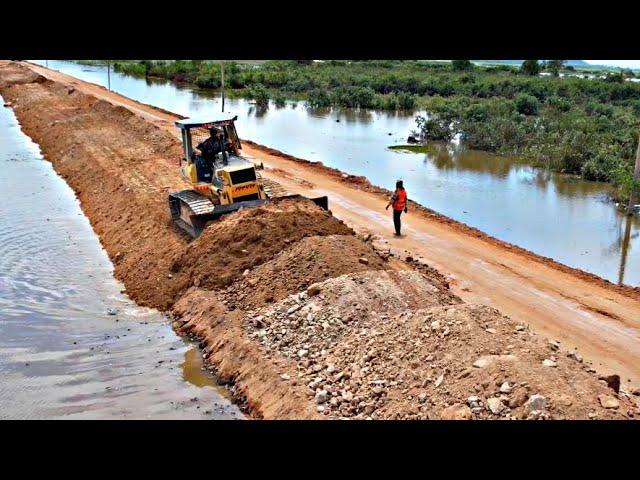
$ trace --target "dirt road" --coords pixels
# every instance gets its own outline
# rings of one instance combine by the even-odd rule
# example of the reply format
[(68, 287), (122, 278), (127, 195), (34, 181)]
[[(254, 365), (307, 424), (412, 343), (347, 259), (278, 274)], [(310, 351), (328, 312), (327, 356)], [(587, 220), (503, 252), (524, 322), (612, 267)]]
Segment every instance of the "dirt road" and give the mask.
[[(412, 256), (423, 259), (451, 278), (452, 290), (467, 302), (491, 305), (519, 322), (526, 323), (543, 335), (561, 341), (565, 348), (577, 348), (602, 373), (618, 373), (626, 385), (640, 386), (640, 296), (631, 289), (621, 289), (557, 267), (549, 262), (468, 233), (454, 224), (449, 225), (423, 212), (413, 211), (404, 217), (405, 238), (393, 239), (390, 213), (384, 210), (386, 199), (380, 193), (365, 191), (317, 167), (273, 154), (258, 146), (247, 145), (243, 148), (247, 156), (262, 160), (267, 167), (263, 176), (276, 180), (290, 190), (309, 196), (328, 195), (333, 214), (357, 230), (367, 230), (388, 240), (391, 249), (410, 252)], [(107, 91), (103, 88), (39, 66), (29, 65), (31, 69), (48, 78), (124, 107), (177, 136), (178, 132), (173, 125), (178, 116)]]

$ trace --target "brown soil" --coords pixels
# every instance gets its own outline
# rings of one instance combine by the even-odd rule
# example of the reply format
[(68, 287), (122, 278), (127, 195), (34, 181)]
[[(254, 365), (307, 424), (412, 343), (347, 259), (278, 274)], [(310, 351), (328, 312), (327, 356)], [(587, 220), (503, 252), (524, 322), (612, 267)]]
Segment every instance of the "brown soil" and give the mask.
[[(140, 303), (176, 313), (175, 329), (202, 339), (207, 362), (223, 377), (234, 383), (234, 394), (255, 416), (265, 418), (313, 418), (318, 415), (354, 417), (397, 418), (439, 417), (448, 405), (458, 405), (446, 415), (474, 418), (522, 417), (587, 418), (590, 413), (599, 418), (625, 418), (638, 412), (624, 389), (618, 395), (597, 379), (590, 367), (559, 352), (491, 308), (466, 305), (448, 289), (450, 283), (425, 262), (387, 257), (383, 249), (357, 239), (346, 225), (309, 202), (279, 201), (261, 208), (242, 210), (211, 225), (198, 240), (191, 242), (173, 226), (168, 215), (167, 192), (185, 188), (175, 166), (181, 150), (176, 137), (122, 106), (115, 106), (64, 84), (42, 78), (21, 64), (0, 61), (0, 94), (14, 109), (24, 131), (40, 145), (44, 155), (77, 193), (83, 208), (115, 266), (115, 276), (123, 281), (130, 296)], [(540, 411), (521, 405), (506, 409), (513, 397), (526, 398), (538, 393), (546, 397), (546, 405)], [(494, 400), (496, 382), (514, 384), (502, 400)], [(462, 405), (474, 391), (479, 400), (466, 408)], [(487, 357), (483, 368), (469, 366), (480, 357)], [(541, 361), (555, 359), (556, 367), (542, 366)], [(149, 116), (149, 111), (137, 105), (136, 111)], [(488, 414), (487, 404), (500, 412)], [(311, 184), (325, 182), (319, 175)]]
[(227, 286), (247, 269), (260, 265), (291, 244), (307, 236), (339, 234), (353, 234), (352, 230), (341, 222), (308, 200), (283, 199), (273, 201), (259, 207), (248, 209), (242, 209), (218, 222), (213, 223), (174, 260), (171, 266), (175, 283), (181, 286), (181, 291), (192, 284), (210, 289)]
[[(604, 380), (599, 381), (592, 367), (573, 351), (567, 351), (559, 343), (543, 340), (530, 330), (489, 307), (463, 304), (453, 295), (444, 301), (434, 279), (412, 270), (377, 270), (346, 274), (313, 284), (310, 288), (253, 311), (228, 310), (228, 295), (221, 300), (197, 290), (178, 304), (176, 324), (180, 331), (203, 339), (207, 345), (205, 357), (217, 364), (235, 365), (240, 355), (253, 361), (256, 355), (268, 366), (260, 378), (273, 388), (263, 387), (260, 395), (242, 388), (234, 392), (252, 409), (264, 401), (279, 412), (271, 412), (279, 419), (286, 409), (286, 418), (314, 418), (318, 413), (327, 418), (439, 419), (554, 419), (577, 418), (612, 419), (634, 418), (639, 412), (631, 394), (613, 391)], [(243, 348), (252, 353), (224, 354), (229, 329), (234, 329), (234, 338), (244, 335), (255, 340), (246, 342)], [(242, 384), (242, 378), (235, 367), (223, 367), (222, 372), (231, 371), (230, 381)], [(216, 312), (216, 319), (207, 313), (211, 307), (201, 299), (207, 295)], [(536, 397), (544, 406), (536, 406)]]
[(167, 309), (173, 301), (175, 290), (166, 276), (172, 257), (186, 246), (186, 239), (174, 233), (167, 207), (167, 192), (185, 187), (166, 158), (180, 155), (180, 146), (174, 137), (123, 108), (39, 77), (24, 67), (12, 65), (2, 69), (0, 90), (5, 100), (11, 102), (24, 131), (39, 144), (45, 158), (52, 161), (56, 170), (75, 191), (88, 218), (115, 266), (115, 275), (125, 283), (128, 294), (140, 304)]
[(304, 290), (311, 284), (344, 274), (369, 270), (381, 270), (389, 267), (388, 263), (381, 258), (371, 246), (351, 235), (331, 235), (307, 237), (293, 244), (271, 260), (249, 271), (225, 291), (229, 307), (247, 310), (278, 301), (291, 294)]

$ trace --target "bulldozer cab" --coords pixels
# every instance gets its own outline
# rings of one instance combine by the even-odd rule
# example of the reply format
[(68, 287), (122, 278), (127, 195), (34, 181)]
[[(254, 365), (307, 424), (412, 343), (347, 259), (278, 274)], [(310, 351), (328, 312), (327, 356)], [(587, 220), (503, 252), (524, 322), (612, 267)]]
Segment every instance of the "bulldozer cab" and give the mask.
[(194, 161), (203, 153), (197, 148), (211, 138), (212, 134), (217, 135), (221, 143), (221, 159), (223, 162), (228, 154), (239, 156), (239, 151), (242, 147), (235, 126), (235, 122), (238, 116), (223, 115), (199, 119), (189, 118), (181, 120), (175, 122), (175, 125), (181, 130), (183, 147), (183, 157), (180, 163)]
[[(255, 170), (264, 168), (261, 162), (260, 167), (240, 155), (241, 144), (235, 128), (236, 116), (223, 115), (202, 119), (183, 119), (174, 123), (182, 131), (183, 155), (180, 160), (180, 171), (184, 179), (191, 183), (191, 189), (170, 193), (168, 199), (171, 216), (176, 225), (194, 238), (199, 236), (208, 223), (244, 207), (256, 207), (274, 197), (270, 189), (265, 189), (264, 179)], [(328, 200), (326, 196), (309, 199), (322, 208), (328, 211)], [(299, 198), (301, 195), (277, 195), (281, 198)]]
[(181, 129), (183, 144), (183, 156), (180, 162), (180, 170), (183, 177), (190, 182), (197, 192), (207, 197), (216, 205), (227, 205), (235, 203), (267, 199), (263, 187), (258, 178), (255, 164), (239, 155), (241, 147), (235, 127), (236, 116), (218, 116), (201, 119), (186, 119), (177, 121), (176, 125)]

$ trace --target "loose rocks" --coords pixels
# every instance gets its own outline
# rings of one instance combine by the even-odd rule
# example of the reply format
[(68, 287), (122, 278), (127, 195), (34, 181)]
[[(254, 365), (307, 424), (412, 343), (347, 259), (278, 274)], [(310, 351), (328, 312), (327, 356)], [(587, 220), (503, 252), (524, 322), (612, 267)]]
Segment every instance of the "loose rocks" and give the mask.
[(473, 418), (473, 415), (470, 408), (468, 406), (460, 404), (454, 404), (444, 409), (441, 414), (440, 418), (443, 420), (469, 420)]

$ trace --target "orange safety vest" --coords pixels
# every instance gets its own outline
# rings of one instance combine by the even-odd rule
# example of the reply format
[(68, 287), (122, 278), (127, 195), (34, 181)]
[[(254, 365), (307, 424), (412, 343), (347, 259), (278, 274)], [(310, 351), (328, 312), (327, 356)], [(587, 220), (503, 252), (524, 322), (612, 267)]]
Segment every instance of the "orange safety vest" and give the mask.
[(396, 199), (393, 203), (392, 206), (394, 210), (398, 211), (402, 211), (405, 209), (407, 200), (407, 195), (406, 190), (402, 189), (398, 189), (395, 193), (396, 195)]

